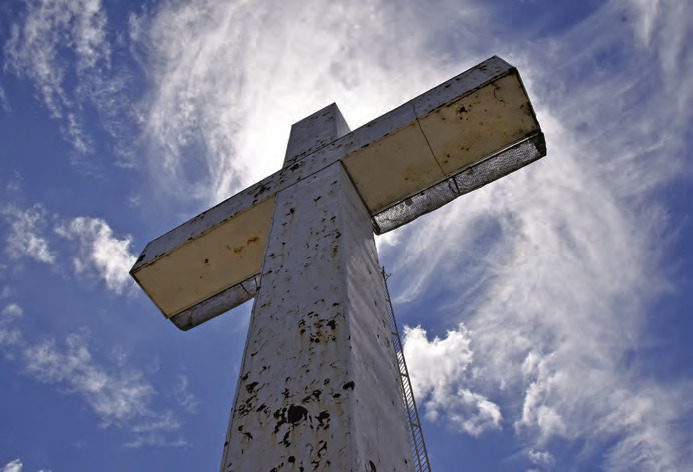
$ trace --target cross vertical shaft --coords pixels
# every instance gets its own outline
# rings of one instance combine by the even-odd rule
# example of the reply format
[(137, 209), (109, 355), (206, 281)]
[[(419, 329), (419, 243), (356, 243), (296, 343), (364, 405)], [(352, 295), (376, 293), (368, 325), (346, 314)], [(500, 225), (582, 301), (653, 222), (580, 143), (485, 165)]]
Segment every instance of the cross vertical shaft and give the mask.
[[(277, 193), (262, 269), (261, 284), (255, 300), (221, 466), (221, 472), (261, 470), (413, 471), (396, 362), (394, 358), (370, 215), (341, 163), (337, 161), (300, 182)], [(284, 165), (291, 165), (307, 153), (349, 131), (337, 107), (332, 105), (294, 125)]]

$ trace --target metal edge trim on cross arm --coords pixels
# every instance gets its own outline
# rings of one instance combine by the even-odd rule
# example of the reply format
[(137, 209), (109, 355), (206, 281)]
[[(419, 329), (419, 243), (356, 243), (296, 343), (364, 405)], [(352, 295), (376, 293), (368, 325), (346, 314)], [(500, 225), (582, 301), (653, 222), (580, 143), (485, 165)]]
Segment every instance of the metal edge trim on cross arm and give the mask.
[(260, 284), (259, 281), (260, 275), (256, 274), (237, 284), (177, 314), (170, 317), (173, 324), (181, 330), (186, 331), (195, 327), (230, 310), (255, 297)]
[(482, 187), (523, 167), (546, 155), (546, 146), (543, 132), (537, 132), (507, 148), (477, 163), (462, 170), (454, 175), (439, 182), (416, 194), (402, 200), (384, 210), (372, 215), (372, 222), (375, 233), (379, 235), (397, 228), (436, 209), (460, 196)]

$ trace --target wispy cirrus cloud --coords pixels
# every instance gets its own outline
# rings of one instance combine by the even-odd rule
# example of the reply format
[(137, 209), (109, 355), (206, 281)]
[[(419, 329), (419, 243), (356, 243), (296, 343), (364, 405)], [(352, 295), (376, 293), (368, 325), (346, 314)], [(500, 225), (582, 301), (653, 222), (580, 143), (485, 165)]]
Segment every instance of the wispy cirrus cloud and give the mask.
[(56, 260), (56, 254), (50, 249), (48, 241), (43, 233), (48, 223), (46, 211), (42, 205), (35, 205), (30, 208), (23, 210), (11, 204), (1, 208), (0, 213), (4, 216), (9, 228), (6, 243), (5, 251), (10, 259), (18, 259), (24, 257), (29, 257), (47, 264), (54, 264)]
[(145, 421), (141, 421), (131, 427), (131, 430), (135, 435), (134, 439), (125, 443), (125, 446), (130, 448), (149, 447), (181, 447), (187, 445), (186, 441), (180, 436), (171, 436), (171, 434), (163, 434), (176, 431), (180, 428), (181, 424), (172, 412), (169, 411), (155, 418), (151, 418)]
[[(120, 158), (119, 164), (128, 165), (131, 158), (134, 124), (132, 112), (130, 77), (124, 68), (114, 65), (113, 58), (124, 44), (113, 36), (114, 32), (109, 27), (107, 13), (101, 0), (60, 0), (48, 2), (37, 0), (24, 0), (22, 13), (11, 27), (9, 37), (3, 48), (5, 68), (18, 77), (27, 79), (33, 84), (37, 97), (57, 122), (63, 136), (71, 145), (78, 162), (86, 155), (93, 154), (98, 146), (92, 135), (94, 123), (87, 123), (84, 118), (85, 114), (95, 112), (101, 129), (117, 140), (111, 144)], [(6, 109), (10, 109), (9, 100), (0, 92), (0, 101)]]
[(693, 28), (691, 28), (689, 19), (693, 11), (693, 7), (690, 2), (680, 1), (660, 1), (630, 0), (625, 2), (626, 6), (634, 13), (637, 23), (636, 31), (640, 46), (644, 48), (650, 53), (644, 56), (656, 61), (663, 76), (666, 92), (671, 100), (675, 100), (678, 106), (672, 106), (670, 110), (678, 112), (670, 117), (670, 125), (678, 132), (686, 132), (687, 124), (693, 115), (689, 105), (693, 100), (693, 86), (681, 81), (681, 77), (685, 77), (693, 72), (693, 60), (691, 56), (689, 44), (693, 41)]
[[(404, 302), (438, 289), (439, 284), (464, 297), (439, 300), (439, 312), (455, 313), (451, 321), (465, 320), (465, 327), (449, 331), (445, 338), (428, 340), (420, 329), (407, 329), (405, 347), (408, 359), (428, 358), (427, 366), (457, 362), (465, 368), (444, 376), (418, 375), (425, 409), (437, 390), (456, 393), (443, 403), (450, 413), (464, 397), (456, 388), (460, 384), (498, 405), (505, 421), (527, 445), (526, 457), (538, 467), (549, 469), (561, 461), (551, 450), (563, 442), (584, 444), (582, 460), (601, 454), (605, 470), (680, 470), (691, 458), (689, 420), (693, 412), (691, 378), (680, 372), (675, 380), (655, 381), (636, 360), (640, 348), (648, 342), (647, 324), (654, 316), (651, 303), (668, 290), (668, 281), (659, 264), (666, 245), (667, 212), (652, 198), (654, 191), (685, 174), (682, 153), (690, 124), (691, 86), (676, 79), (693, 64), (690, 50), (682, 47), (681, 38), (689, 38), (692, 28), (681, 19), (693, 10), (684, 2), (673, 2), (672, 9), (660, 8), (658, 2), (609, 2), (545, 50), (514, 51), (531, 93), (548, 140), (549, 154), (544, 160), (477, 192), (404, 229), (382, 249), (393, 260), (395, 274), (410, 274), (396, 289)], [(456, 343), (467, 338), (463, 348), (448, 352), (438, 348)], [(451, 425), (464, 431), (463, 420), (475, 417), (469, 412)], [(612, 61), (593, 67), (608, 52)]]
[[(99, 74), (98, 67), (110, 68), (110, 47), (106, 37), (106, 17), (99, 0), (61, 0), (53, 2), (41, 2), (30, 0), (25, 2), (26, 12), (22, 22), (12, 25), (10, 38), (4, 49), (7, 67), (16, 74), (32, 81), (39, 97), (50, 112), (52, 117), (61, 120), (61, 127), (64, 135), (79, 153), (88, 153), (92, 147), (91, 139), (85, 134), (80, 114), (81, 96), (89, 96), (91, 79)], [(74, 56), (74, 69), (66, 59), (65, 54)], [(76, 75), (77, 83), (70, 79), (71, 73)]]
[(174, 390), (174, 397), (179, 406), (185, 411), (191, 413), (195, 413), (198, 405), (198, 401), (196, 397), (189, 389), (189, 381), (187, 375), (180, 375), (178, 378), (178, 382)]
[(134, 283), (129, 275), (129, 271), (137, 258), (131, 253), (132, 238), (128, 235), (122, 239), (118, 238), (106, 221), (98, 218), (84, 217), (77, 217), (66, 223), (55, 227), (55, 232), (62, 237), (77, 242), (77, 255), (72, 259), (75, 272), (103, 280), (107, 288), (117, 294), (129, 293), (134, 287)]
[(0, 346), (11, 346), (20, 344), (22, 340), (22, 332), (14, 326), (14, 321), (23, 316), (23, 309), (17, 303), (9, 303), (0, 312)]
[(69, 335), (62, 344), (49, 340), (27, 345), (23, 348), (21, 357), (25, 370), (41, 382), (54, 385), (65, 393), (80, 395), (97, 416), (104, 427), (115, 426), (131, 431), (132, 439), (125, 444), (131, 447), (147, 445), (167, 446), (185, 444), (177, 432), (181, 426), (180, 422), (171, 411), (158, 411), (152, 408), (151, 404), (156, 392), (150, 381), (140, 372), (135, 369), (125, 369), (120, 366), (109, 366), (95, 359), (89, 347), (87, 335), (83, 333)]
[(9, 112), (11, 109), (7, 100), (5, 91), (4, 90), (2, 86), (0, 86), (0, 105), (5, 112)]
[(529, 458), (530, 462), (537, 466), (540, 466), (549, 469), (555, 465), (555, 457), (550, 453), (545, 451), (530, 449), (527, 452), (527, 457)]
[[(22, 471), (24, 467), (22, 462), (20, 459), (16, 459), (8, 463), (2, 468), (2, 472), (22, 472)], [(43, 469), (38, 472), (51, 472), (48, 470), (43, 470)]]
[[(89, 344), (89, 336), (87, 332), (73, 333), (60, 342), (53, 338), (45, 338), (37, 342), (31, 333), (24, 334), (18, 323), (25, 311), (16, 303), (8, 303), (0, 312), (0, 347), (5, 353), (6, 358), (15, 362), (27, 373), (40, 382), (53, 386), (62, 393), (80, 396), (94, 413), (102, 427), (116, 427), (128, 432), (129, 438), (124, 445), (128, 447), (155, 446), (162, 447), (186, 445), (185, 440), (180, 436), (181, 420), (174, 411), (152, 405), (158, 394), (151, 381), (141, 370), (127, 365), (125, 353), (120, 352), (110, 358), (98, 358)], [(184, 406), (184, 411), (191, 413), (197, 401), (193, 393), (189, 391), (186, 381), (175, 386), (176, 406)]]
[(402, 10), (380, 1), (364, 1), (338, 4), (315, 1), (304, 2), (299, 12), (285, 2), (273, 1), (257, 3), (203, 1), (165, 6), (152, 16), (132, 18), (132, 36), (150, 67), (152, 86), (148, 97), (140, 105), (146, 141), (151, 145), (148, 164), (162, 191), (196, 198), (205, 204), (226, 198), (244, 186), (277, 170), (281, 165), (291, 124), (334, 101), (338, 103), (351, 127), (361, 124), (434, 84), (424, 79), (428, 63), (415, 34), (397, 21)]
[(127, 420), (146, 415), (148, 404), (154, 394), (154, 388), (137, 372), (110, 372), (95, 362), (89, 349), (85, 335), (73, 334), (66, 339), (63, 348), (53, 341), (47, 341), (27, 346), (22, 352), (26, 370), (41, 381), (66, 387), (67, 391), (82, 395), (101, 420), (104, 425), (121, 424)]
[(2, 470), (4, 472), (21, 472), (23, 468), (23, 464), (20, 459), (15, 459), (4, 466)]

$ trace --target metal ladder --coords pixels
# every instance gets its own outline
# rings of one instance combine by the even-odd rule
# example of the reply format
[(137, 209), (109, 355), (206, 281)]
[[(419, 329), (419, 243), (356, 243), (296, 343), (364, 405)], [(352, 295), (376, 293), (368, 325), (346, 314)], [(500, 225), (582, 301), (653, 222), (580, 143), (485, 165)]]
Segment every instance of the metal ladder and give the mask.
[(390, 275), (386, 273), (384, 266), (381, 268), (382, 278), (386, 299), (386, 304), (389, 318), (392, 337), (401, 380), (403, 400), (405, 407), (409, 429), (410, 442), (413, 455), (415, 470), (417, 472), (430, 472), (430, 466), (420, 421), (414, 397), (412, 386), (403, 352), (401, 340), (395, 318), (387, 282)]

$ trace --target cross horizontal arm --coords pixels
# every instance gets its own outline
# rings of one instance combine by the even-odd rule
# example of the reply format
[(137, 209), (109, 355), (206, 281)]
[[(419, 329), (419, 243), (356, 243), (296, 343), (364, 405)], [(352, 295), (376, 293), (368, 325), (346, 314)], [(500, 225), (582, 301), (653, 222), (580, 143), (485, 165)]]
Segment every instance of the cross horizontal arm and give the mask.
[(251, 299), (260, 271), (276, 194), (340, 160), (371, 215), (374, 231), (380, 235), (439, 207), (457, 197), (505, 175), (545, 155), (543, 135), (516, 69), (498, 57), (493, 57), (359, 128), (321, 147), (313, 146), (294, 156), (289, 155), (282, 169), (197, 216), (148, 244), (131, 270), (131, 274), (164, 314), (184, 330)]

